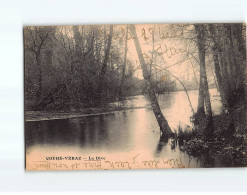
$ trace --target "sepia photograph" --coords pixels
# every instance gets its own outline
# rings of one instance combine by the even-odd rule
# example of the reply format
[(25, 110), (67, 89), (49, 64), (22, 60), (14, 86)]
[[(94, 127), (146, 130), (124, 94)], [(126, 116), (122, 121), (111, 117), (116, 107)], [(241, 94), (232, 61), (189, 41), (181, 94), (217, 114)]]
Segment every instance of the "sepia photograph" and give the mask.
[(246, 81), (247, 77), (246, 58), (246, 23), (181, 23), (157, 24), (129, 24), (34, 26), (27, 26), (23, 27), (24, 51), (24, 100), (25, 168), (29, 171), (74, 170), (142, 169), (247, 167), (247, 96)]

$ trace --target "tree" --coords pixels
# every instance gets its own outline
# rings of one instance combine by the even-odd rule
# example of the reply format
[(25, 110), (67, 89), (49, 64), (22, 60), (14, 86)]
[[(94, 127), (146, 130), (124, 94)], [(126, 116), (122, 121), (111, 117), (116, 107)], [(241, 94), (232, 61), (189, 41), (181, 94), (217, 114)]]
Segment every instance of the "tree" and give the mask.
[(217, 40), (217, 38), (215, 26), (214, 24), (210, 24), (208, 25), (209, 27), (210, 37), (212, 41), (212, 45), (211, 47), (213, 56), (214, 64), (214, 71), (216, 75), (216, 79), (217, 81), (222, 103), (226, 113), (228, 109), (229, 109), (229, 107), (226, 95), (226, 90), (224, 89), (227, 85), (224, 81), (222, 77), (220, 65), (219, 58), (220, 50), (221, 52), (220, 46)]
[(25, 33), (27, 37), (30, 37), (31, 41), (25, 40), (26, 44), (25, 45), (27, 49), (27, 51), (31, 52), (34, 54), (35, 60), (37, 66), (38, 72), (37, 76), (38, 84), (38, 88), (36, 91), (36, 102), (39, 102), (41, 99), (43, 95), (43, 80), (42, 61), (42, 53), (41, 53), (45, 43), (51, 30), (49, 27), (33, 27), (35, 28), (30, 27), (26, 27), (24, 30), (24, 34)]
[(133, 25), (130, 25), (130, 30), (134, 39), (134, 41), (136, 49), (141, 66), (143, 74), (144, 79), (145, 79), (151, 103), (152, 108), (155, 116), (158, 123), (163, 137), (166, 138), (171, 134), (171, 130), (169, 126), (167, 121), (161, 111), (160, 107), (158, 103), (157, 98), (153, 89), (152, 83), (150, 79), (150, 75), (148, 69), (148, 68), (143, 57), (142, 49), (141, 48), (137, 35), (135, 25), (131, 24)]
[[(206, 110), (206, 118), (207, 122), (206, 129), (207, 132), (204, 132), (210, 134), (214, 131), (212, 114), (212, 110), (211, 105), (209, 92), (208, 85), (206, 70), (205, 59), (206, 44), (206, 40), (205, 31), (206, 33), (205, 25), (201, 24), (194, 24), (195, 29), (196, 31), (197, 39), (197, 43), (199, 55), (200, 65), (200, 82), (203, 82), (199, 84), (203, 86), (203, 92)], [(202, 105), (197, 104), (200, 106)], [(200, 98), (199, 101), (201, 101)]]
[(245, 85), (245, 77), (244, 77), (246, 66), (246, 49), (244, 37), (245, 28), (243, 24), (209, 24), (208, 29), (211, 42), (211, 48), (213, 57), (215, 72), (222, 102), (225, 114), (227, 114), (229, 118), (229, 129), (233, 134), (235, 131), (237, 126), (241, 126), (246, 123), (245, 102)]
[(119, 100), (122, 100), (123, 99), (122, 95), (123, 97), (123, 88), (125, 79), (126, 65), (127, 58), (128, 44), (127, 46), (128, 38), (128, 24), (126, 27), (125, 42), (124, 58), (122, 68), (122, 74), (120, 83), (119, 94)]
[(96, 104), (99, 106), (100, 105), (101, 107), (104, 102), (103, 98), (103, 93), (102, 95), (104, 84), (105, 86), (105, 79), (107, 68), (107, 64), (109, 59), (109, 55), (112, 42), (113, 26), (114, 25), (110, 25), (110, 31), (105, 52), (105, 56), (102, 67), (100, 72), (99, 79), (99, 83), (97, 91), (97, 100)]

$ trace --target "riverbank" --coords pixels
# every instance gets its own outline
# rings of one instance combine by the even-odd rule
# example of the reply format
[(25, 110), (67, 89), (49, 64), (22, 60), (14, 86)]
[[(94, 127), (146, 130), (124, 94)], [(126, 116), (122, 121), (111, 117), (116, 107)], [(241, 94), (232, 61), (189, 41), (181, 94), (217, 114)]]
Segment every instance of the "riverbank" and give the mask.
[(87, 117), (92, 116), (105, 115), (120, 112), (127, 110), (136, 109), (140, 109), (145, 107), (118, 107), (110, 106), (112, 107), (102, 108), (88, 108), (77, 110), (73, 110), (69, 112), (67, 111), (26, 111), (25, 114), (25, 120), (26, 122), (31, 121), (39, 121), (50, 120), (67, 119), (72, 118)]
[(178, 129), (178, 142), (181, 150), (194, 157), (198, 157), (201, 159), (205, 158), (210, 159), (224, 158), (228, 164), (228, 166), (242, 167), (247, 165), (247, 136), (246, 127), (240, 127), (242, 128), (235, 127), (235, 132), (230, 123), (230, 119), (228, 115), (223, 114), (214, 116), (214, 133), (208, 138), (205, 136), (203, 131), (199, 129), (191, 131), (186, 130)]
[[(147, 96), (141, 95), (136, 96), (131, 96), (127, 97), (123, 102), (115, 102), (111, 103), (105, 108), (84, 108), (57, 110), (54, 108), (49, 108), (49, 110), (39, 111), (25, 110), (25, 121), (32, 121), (51, 120), (62, 119), (83, 117), (101, 115), (124, 111), (129, 110), (143, 108), (151, 108), (150, 102)], [(167, 114), (169, 116), (177, 116), (178, 112), (182, 112), (184, 113), (179, 116), (183, 118), (176, 118), (176, 121), (181, 122), (185, 122), (183, 123), (189, 124), (189, 118), (192, 113), (183, 111), (191, 110), (189, 104), (184, 104), (183, 101), (185, 99), (187, 100), (186, 94), (182, 91), (178, 92), (171, 92), (168, 96), (168, 94), (158, 96), (158, 100), (163, 113)], [(212, 97), (212, 108), (215, 113), (221, 113), (221, 104), (219, 100), (214, 96), (218, 94), (216, 90), (211, 91)], [(197, 91), (188, 91), (192, 102), (193, 107), (196, 108), (197, 105), (198, 93)], [(183, 107), (176, 107), (182, 104), (183, 104)], [(170, 113), (166, 113), (167, 110)]]

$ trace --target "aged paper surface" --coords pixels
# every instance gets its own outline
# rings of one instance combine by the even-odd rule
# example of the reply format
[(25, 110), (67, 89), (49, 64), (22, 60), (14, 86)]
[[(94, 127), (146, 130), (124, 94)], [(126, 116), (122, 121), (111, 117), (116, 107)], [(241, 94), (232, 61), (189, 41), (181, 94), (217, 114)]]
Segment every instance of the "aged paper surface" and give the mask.
[(145, 24), (66, 26), (24, 26), (25, 129), (26, 170), (88, 170), (186, 168), (223, 167), (242, 167), (247, 165), (246, 142), (247, 138), (246, 109), (246, 25), (241, 23), (209, 24)]

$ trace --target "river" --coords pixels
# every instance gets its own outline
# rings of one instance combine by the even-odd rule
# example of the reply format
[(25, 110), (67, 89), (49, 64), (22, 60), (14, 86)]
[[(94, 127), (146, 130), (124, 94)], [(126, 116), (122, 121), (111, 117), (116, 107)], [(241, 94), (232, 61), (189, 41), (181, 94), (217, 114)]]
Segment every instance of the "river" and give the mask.
[[(136, 154), (140, 154), (148, 158), (156, 159), (161, 157), (167, 159), (179, 159), (185, 167), (215, 167), (224, 165), (224, 161), (220, 160), (204, 160), (190, 156), (180, 150), (178, 146), (174, 146), (170, 140), (166, 143), (159, 142), (160, 135), (159, 131), (159, 127), (152, 111), (148, 98), (144, 96), (129, 97), (126, 101), (126, 106), (133, 107), (141, 107), (137, 109), (131, 109), (124, 111), (96, 116), (91, 116), (79, 118), (39, 121), (33, 121), (25, 122), (26, 155), (27, 159), (37, 159), (43, 157), (58, 155), (65, 155), (69, 154), (87, 156), (97, 154), (109, 158), (124, 158), (125, 155)], [(177, 129), (178, 125), (189, 127), (194, 127), (190, 120), (192, 111), (186, 95), (184, 91), (179, 91), (168, 94), (159, 96), (159, 102), (163, 113), (173, 131)], [(211, 89), (210, 92), (213, 114), (218, 114), (222, 112), (222, 107), (217, 89)], [(198, 91), (189, 91), (189, 94), (193, 108), (196, 110), (198, 98)]]

